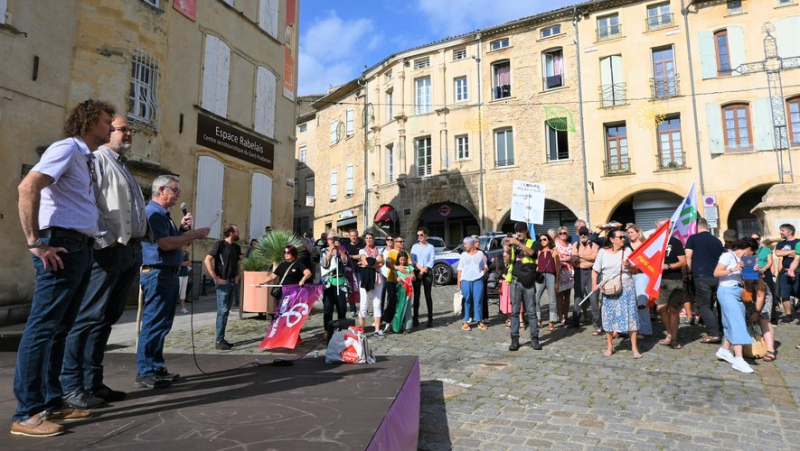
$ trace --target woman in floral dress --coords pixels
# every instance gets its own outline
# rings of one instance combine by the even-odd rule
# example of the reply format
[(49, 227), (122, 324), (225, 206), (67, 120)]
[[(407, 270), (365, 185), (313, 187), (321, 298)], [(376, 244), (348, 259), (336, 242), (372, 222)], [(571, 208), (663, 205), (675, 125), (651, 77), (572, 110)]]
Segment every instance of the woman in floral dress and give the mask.
[(571, 302), (570, 298), (574, 284), (574, 267), (572, 263), (572, 258), (573, 248), (567, 241), (569, 234), (568, 229), (563, 226), (558, 228), (557, 235), (555, 239), (556, 249), (559, 255), (560, 267), (559, 279), (556, 282), (556, 292), (558, 320), (563, 326), (566, 322), (566, 319), (568, 315)]

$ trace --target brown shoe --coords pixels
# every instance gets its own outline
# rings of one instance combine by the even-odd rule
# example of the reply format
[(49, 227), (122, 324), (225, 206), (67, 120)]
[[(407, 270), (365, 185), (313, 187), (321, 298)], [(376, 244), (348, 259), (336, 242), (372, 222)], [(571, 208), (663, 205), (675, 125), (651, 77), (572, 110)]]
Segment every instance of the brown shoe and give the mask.
[(482, 330), (486, 330), (488, 329), (487, 325), (483, 322), (479, 322), (478, 327)]
[(86, 409), (77, 409), (65, 406), (64, 406), (48, 415), (48, 419), (54, 421), (62, 421), (67, 422), (76, 421), (88, 418), (90, 418), (93, 414), (92, 410)]
[(19, 435), (31, 437), (50, 437), (62, 434), (64, 430), (63, 426), (47, 421), (47, 412), (43, 412), (30, 417), (26, 420), (22, 421), (16, 421), (12, 423), (10, 432), (15, 435)]

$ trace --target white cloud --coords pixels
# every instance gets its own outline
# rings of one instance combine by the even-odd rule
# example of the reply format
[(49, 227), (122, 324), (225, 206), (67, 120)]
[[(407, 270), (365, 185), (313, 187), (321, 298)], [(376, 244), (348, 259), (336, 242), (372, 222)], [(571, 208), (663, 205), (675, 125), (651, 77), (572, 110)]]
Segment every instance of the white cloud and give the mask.
[(577, 3), (579, 0), (505, 0), (501, 1), (493, 0), (454, 0), (446, 2), (441, 0), (418, 0), (418, 7), (429, 23), (434, 33), (443, 37), (459, 35), (476, 29), (498, 24), (546, 11)]
[(312, 23), (307, 31), (301, 37), (301, 46), (299, 58), (299, 94), (325, 93), (332, 86), (339, 85), (356, 77), (363, 71), (363, 63), (360, 58), (365, 50), (378, 48), (383, 36), (375, 31), (375, 26), (372, 20), (363, 18), (355, 18), (351, 20), (344, 20), (337, 15), (335, 11), (330, 11), (327, 16)]

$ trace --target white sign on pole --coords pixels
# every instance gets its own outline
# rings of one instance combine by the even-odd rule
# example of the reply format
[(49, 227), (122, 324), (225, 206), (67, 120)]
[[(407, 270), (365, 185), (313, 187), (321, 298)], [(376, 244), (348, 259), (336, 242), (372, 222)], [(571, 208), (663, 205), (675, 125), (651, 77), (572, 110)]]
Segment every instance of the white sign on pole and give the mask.
[(517, 180), (513, 180), (513, 184), (511, 212), (510, 216), (512, 220), (528, 223), (543, 224), (544, 203), (545, 199), (545, 185)]

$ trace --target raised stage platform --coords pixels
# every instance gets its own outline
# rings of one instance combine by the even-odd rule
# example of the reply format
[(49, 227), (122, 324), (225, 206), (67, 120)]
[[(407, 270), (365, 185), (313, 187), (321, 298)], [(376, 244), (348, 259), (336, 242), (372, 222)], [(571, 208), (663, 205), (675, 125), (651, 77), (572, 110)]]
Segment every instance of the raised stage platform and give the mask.
[[(97, 409), (93, 418), (79, 422), (65, 423), (67, 432), (60, 436), (49, 438), (34, 438), (14, 436), (9, 433), (10, 419), (17, 404), (12, 391), (16, 353), (0, 352), (0, 415), (3, 419), (3, 449), (65, 449), (76, 450), (92, 448), (195, 451), (232, 449), (241, 450), (411, 450), (417, 447), (420, 412), (420, 376), (418, 358), (404, 356), (379, 357), (374, 365), (325, 364), (323, 356), (296, 360), (293, 366), (277, 367), (269, 365), (270, 359), (260, 361), (262, 366), (251, 366), (258, 356), (230, 355), (200, 355), (197, 360), (205, 372), (214, 374), (206, 377), (197, 370), (190, 355), (167, 355), (168, 370), (181, 374), (181, 381), (164, 390), (136, 389), (131, 386), (135, 375), (135, 356), (128, 354), (106, 354), (106, 384), (129, 393), (126, 400)], [(243, 368), (222, 373), (214, 372), (243, 366)]]

